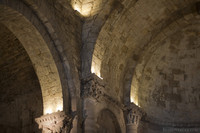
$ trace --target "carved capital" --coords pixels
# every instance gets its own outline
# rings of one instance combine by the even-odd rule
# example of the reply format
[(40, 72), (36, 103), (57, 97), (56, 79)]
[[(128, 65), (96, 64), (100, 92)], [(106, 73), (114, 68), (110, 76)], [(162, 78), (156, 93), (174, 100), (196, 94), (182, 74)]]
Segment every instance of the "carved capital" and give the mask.
[(145, 113), (143, 112), (141, 108), (140, 108), (134, 104), (130, 104), (129, 106), (126, 106), (126, 110), (128, 111), (127, 118), (127, 123), (128, 125), (132, 124), (130, 125), (135, 125), (137, 127), (138, 126), (140, 121), (142, 117)]
[(66, 132), (68, 132), (70, 129), (71, 124), (72, 120), (72, 118), (67, 116), (63, 111), (61, 112), (57, 112), (50, 114), (44, 115), (40, 117), (35, 119), (35, 120), (39, 126), (40, 127), (38, 128), (43, 130), (43, 132), (48, 133), (61, 133), (65, 131)]
[(117, 100), (110, 96), (108, 92), (105, 90), (111, 90), (106, 83), (103, 83), (105, 82), (94, 74), (91, 74), (90, 76), (85, 79), (82, 80), (83, 89), (82, 90), (82, 97), (85, 98), (91, 97), (95, 99), (97, 101), (107, 101), (121, 108), (123, 108), (123, 105)]
[(90, 76), (85, 79), (82, 80), (83, 87), (82, 92), (82, 97), (86, 98), (87, 97), (92, 97), (97, 100), (104, 94), (104, 89), (105, 85), (104, 85), (103, 81), (94, 74), (91, 74)]

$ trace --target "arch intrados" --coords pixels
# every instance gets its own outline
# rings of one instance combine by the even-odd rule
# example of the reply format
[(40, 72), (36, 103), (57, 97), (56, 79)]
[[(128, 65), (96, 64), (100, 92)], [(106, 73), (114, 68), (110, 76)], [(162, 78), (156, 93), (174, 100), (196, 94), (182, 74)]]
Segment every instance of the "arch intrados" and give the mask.
[[(162, 29), (152, 37), (152, 40), (148, 42), (149, 43), (145, 45), (136, 53), (140, 53), (140, 55), (144, 55), (143, 54), (146, 48), (150, 46), (150, 45), (154, 43), (154, 42), (158, 37), (160, 35), (162, 36), (164, 30), (167, 30), (168, 27), (173, 26), (173, 24), (177, 24), (178, 20), (182, 25), (186, 26), (188, 24), (184, 22), (184, 17), (186, 17), (187, 19), (186, 20), (190, 18), (187, 18), (188, 16), (192, 17), (191, 16), (195, 17), (196, 16), (198, 17), (195, 6), (195, 4), (191, 4), (181, 9), (177, 10), (173, 12), (172, 12), (171, 16), (175, 16), (177, 17), (173, 17), (166, 19), (166, 24), (162, 26)], [(123, 101), (125, 104), (131, 102), (131, 92), (132, 84), (134, 76), (135, 69), (137, 65), (137, 61), (134, 60), (130, 58), (131, 56), (132, 58), (135, 53), (133, 48), (130, 53), (132, 53), (126, 58), (129, 58), (129, 60), (127, 60), (126, 65), (127, 70), (126, 73), (124, 73), (123, 77), (125, 77), (124, 80), (124, 85), (123, 83), (124, 91), (124, 96)], [(169, 31), (169, 35), (171, 32), (172, 31)], [(143, 37), (146, 38), (147, 38), (147, 36)], [(182, 14), (182, 15), (179, 14), (183, 13)], [(154, 28), (157, 29), (157, 27)], [(131, 71), (131, 75), (130, 73)], [(132, 76), (129, 76), (130, 75)]]
[(37, 30), (24, 16), (10, 8), (6, 6), (0, 5), (0, 23), (1, 23), (7, 27), (18, 39), (21, 43), (29, 56), (37, 75), (39, 80), (42, 91), (43, 101), (43, 110), (44, 114), (48, 113), (55, 112), (58, 110), (62, 110), (63, 108), (62, 88), (60, 79), (59, 75), (53, 56), (50, 51), (46, 43), (41, 35)]
[[(150, 41), (147, 47), (142, 51), (141, 51), (140, 63), (141, 62), (143, 61), (141, 59), (146, 58), (147, 58), (145, 63), (143, 62), (144, 64), (144, 66), (146, 66), (152, 57), (153, 54), (149, 55), (147, 55), (149, 49), (154, 48), (152, 51), (159, 48), (160, 46), (158, 42), (162, 42), (166, 39), (170, 37), (174, 34), (178, 32), (181, 32), (181, 30), (186, 28), (192, 25), (194, 26), (196, 25), (198, 26), (200, 24), (199, 21), (200, 18), (197, 16), (199, 15), (194, 12), (188, 12), (190, 13), (186, 14), (182, 17), (175, 20), (168, 25), (156, 36), (155, 37), (151, 42)], [(134, 91), (133, 90), (133, 83), (135, 87), (139, 83), (135, 83), (136, 76), (135, 71), (136, 69), (137, 71), (138, 67), (139, 66), (135, 65), (132, 67), (128, 69), (135, 69), (132, 71), (132, 75), (131, 79), (127, 80), (129, 81), (129, 85), (125, 92), (129, 95), (129, 101), (131, 98), (131, 96), (134, 97), (135, 97), (135, 93), (134, 96), (133, 95)], [(182, 27), (185, 27), (183, 28), (182, 28), (178, 25), (175, 27), (174, 28), (172, 32), (168, 27), (169, 27), (176, 24), (178, 20), (179, 21), (183, 21), (184, 17), (185, 16), (189, 16), (189, 15), (193, 17), (188, 18), (187, 23), (183, 23)], [(170, 31), (167, 33), (170, 33), (166, 36), (161, 38), (160, 37), (159, 35), (163, 33), (163, 31)], [(144, 68), (143, 67), (141, 71), (144, 72)], [(138, 78), (144, 74), (142, 73), (141, 75), (136, 78)], [(136, 101), (138, 102), (140, 101)], [(136, 103), (138, 104), (140, 103)]]

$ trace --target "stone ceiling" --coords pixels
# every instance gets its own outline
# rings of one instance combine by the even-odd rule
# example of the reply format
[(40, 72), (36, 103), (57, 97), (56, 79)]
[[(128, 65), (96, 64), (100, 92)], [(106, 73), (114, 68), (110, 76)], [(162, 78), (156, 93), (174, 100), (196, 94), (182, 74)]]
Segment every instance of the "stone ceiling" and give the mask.
[(31, 61), (28, 55), (20, 42), (13, 33), (8, 30), (5, 26), (0, 23), (0, 81), (0, 125), (2, 133), (8, 131), (17, 133), (22, 131), (27, 126), (30, 132), (38, 132), (37, 126), (35, 122), (34, 123), (34, 118), (42, 115), (43, 110), (42, 99), (42, 94), (40, 85)]
[(95, 46), (94, 55), (98, 59), (97, 63), (100, 67), (101, 76), (111, 87), (117, 94), (115, 97), (119, 96), (122, 101), (130, 95), (129, 89), (132, 89), (132, 93), (138, 94), (137, 97), (139, 106), (145, 109), (150, 116), (155, 117), (164, 121), (177, 122), (183, 122), (188, 120), (187, 113), (191, 118), (190, 122), (199, 121), (200, 116), (197, 115), (199, 110), (199, 101), (200, 101), (198, 84), (199, 80), (198, 76), (198, 55), (197, 55), (199, 39), (199, 26), (198, 22), (200, 17), (197, 13), (196, 7), (196, 3), (199, 0), (187, 0), (183, 1), (179, 0), (170, 1), (164, 0), (159, 0), (144, 1), (146, 0), (132, 1), (125, 0), (121, 2), (123, 6), (123, 10), (119, 11), (113, 11), (103, 27), (99, 35)]
[(171, 35), (167, 37), (159, 38), (160, 41), (152, 43), (152, 44), (142, 52), (144, 53), (136, 67), (132, 83), (133, 95), (136, 91), (138, 95), (138, 104), (145, 109), (149, 117), (155, 117), (162, 120), (170, 122), (188, 122), (192, 123), (200, 121), (200, 116), (198, 112), (200, 111), (200, 91), (199, 84), (200, 80), (199, 76), (200, 54), (199, 44), (200, 26), (199, 20), (192, 19), (185, 27), (177, 27), (175, 31)]
[[(40, 85), (34, 70), (31, 62), (26, 52), (23, 47), (19, 41), (6, 27), (1, 24), (0, 27), (0, 56), (0, 101), (3, 102), (11, 102), (15, 100), (18, 96), (27, 94), (33, 92), (31, 91), (38, 91), (41, 95)], [(35, 88), (34, 88), (30, 86), (35, 86)], [(36, 88), (38, 89), (36, 90), (34, 89)]]

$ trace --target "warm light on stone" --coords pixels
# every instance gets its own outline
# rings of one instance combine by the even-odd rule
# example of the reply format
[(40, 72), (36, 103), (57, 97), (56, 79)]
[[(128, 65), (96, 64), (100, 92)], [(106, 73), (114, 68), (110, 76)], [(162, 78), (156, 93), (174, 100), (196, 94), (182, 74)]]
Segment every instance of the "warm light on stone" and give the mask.
[(63, 110), (63, 106), (61, 105), (57, 105), (56, 111), (57, 110), (58, 111), (62, 111)]
[[(86, 16), (84, 17), (90, 16), (90, 10), (83, 8), (81, 4), (75, 3), (73, 3), (72, 6), (76, 12), (77, 10), (81, 15)], [(91, 9), (91, 8), (90, 7), (90, 9)]]
[(95, 15), (96, 11), (101, 9), (98, 9), (101, 7), (102, 1), (103, 0), (94, 0), (96, 1), (92, 0), (94, 1), (84, 0), (80, 1), (72, 0), (71, 3), (72, 6), (74, 10), (78, 11), (79, 13), (85, 17), (87, 17)]
[(100, 68), (96, 67), (98, 66), (92, 65), (91, 70), (91, 72), (95, 74), (101, 79), (103, 79), (101, 76), (100, 72)]
[(101, 60), (99, 59), (95, 56), (93, 56), (92, 62), (91, 73), (92, 73), (96, 74), (99, 78), (103, 79), (101, 76), (100, 69), (101, 71)]
[[(21, 43), (25, 49), (30, 58), (31, 62), (34, 64), (34, 68), (38, 78), (40, 85), (42, 93), (43, 103), (43, 114), (44, 114), (50, 113), (58, 111), (56, 109), (57, 104), (63, 105), (62, 86), (61, 87), (60, 76), (57, 68), (52, 54), (47, 45), (43, 37), (42, 36), (33, 25), (22, 16), (18, 16), (16, 19), (16, 22), (13, 22), (13, 20), (6, 19), (0, 22), (6, 24), (9, 30), (10, 30), (14, 33)], [(4, 13), (8, 13), (9, 12), (3, 10), (3, 8), (1, 8), (0, 15), (1, 17)], [(17, 13), (16, 13), (11, 17), (15, 17)], [(10, 14), (8, 14), (4, 16), (8, 16)], [(23, 23), (23, 25), (19, 25), (22, 23)], [(25, 27), (30, 27), (28, 28), (23, 28)], [(17, 21), (19, 24), (16, 23)], [(35, 45), (32, 44), (35, 43)], [(41, 54), (36, 54), (39, 53)]]
[[(135, 86), (131, 85), (131, 90), (130, 97), (131, 103), (133, 103), (138, 106), (139, 106), (138, 99), (138, 88), (137, 88), (135, 84)], [(134, 78), (133, 79), (134, 81)]]
[(58, 111), (58, 112), (53, 113), (41, 116), (41, 117), (35, 119), (36, 123), (39, 125), (39, 129), (43, 129), (41, 130), (45, 133), (56, 133), (65, 132), (69, 131), (70, 127), (69, 126), (71, 122), (72, 119), (65, 114), (65, 112), (61, 111), (63, 112)]
[(81, 12), (80, 6), (79, 6), (76, 4), (73, 5), (74, 10), (78, 11), (80, 14)]
[(44, 115), (53, 113), (59, 111), (63, 111), (63, 102), (60, 100), (49, 99), (49, 100), (50, 101), (43, 105), (47, 105), (45, 106), (44, 107)]
[(53, 112), (52, 109), (53, 108), (49, 108), (45, 110), (45, 114), (51, 114)]
[(138, 97), (136, 96), (131, 96), (131, 103), (133, 103), (138, 106), (139, 106), (138, 103)]
[(122, 133), (200, 133), (200, 35), (200, 0), (104, 0), (0, 0), (0, 109), (0, 133)]

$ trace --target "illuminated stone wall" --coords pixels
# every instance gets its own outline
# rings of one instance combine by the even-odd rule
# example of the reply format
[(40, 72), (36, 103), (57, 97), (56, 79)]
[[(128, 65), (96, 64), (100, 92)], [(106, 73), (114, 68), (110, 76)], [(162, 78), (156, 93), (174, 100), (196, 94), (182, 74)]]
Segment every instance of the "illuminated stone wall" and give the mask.
[(95, 15), (99, 13), (99, 11), (103, 9), (104, 3), (105, 3), (109, 0), (71, 0), (71, 4), (74, 9), (75, 10), (79, 12), (79, 13), (85, 17), (87, 17)]
[[(168, 75), (173, 75), (164, 81), (159, 78), (152, 77), (155, 71), (150, 72), (151, 70), (144, 69), (150, 64), (156, 67), (156, 62), (160, 65), (161, 60), (157, 60), (160, 53), (164, 54), (164, 50), (166, 50), (167, 46), (157, 53), (153, 51), (161, 45), (166, 45), (159, 40), (161, 40), (168, 37), (175, 40), (171, 44), (175, 45), (179, 32), (176, 35), (170, 34), (176, 32), (177, 27), (181, 29), (189, 25), (193, 25), (197, 24), (195, 27), (198, 27), (199, 15), (197, 14), (196, 5), (197, 0), (185, 1), (183, 2), (178, 0), (172, 1), (160, 0), (162, 1), (152, 0), (147, 2), (146, 0), (132, 1), (125, 0), (119, 2), (118, 6), (114, 5), (116, 10), (112, 11), (106, 22), (99, 33), (97, 41), (96, 40), (93, 56), (95, 56), (93, 65), (97, 68), (97, 75), (100, 75), (106, 83), (110, 85), (115, 93), (113, 91), (113, 96), (118, 98), (122, 101), (130, 102), (130, 100), (143, 108), (142, 104), (147, 106), (143, 109), (149, 109), (149, 113), (146, 115), (151, 114), (164, 117), (159, 118), (163, 120), (165, 116), (171, 118), (166, 118), (166, 120), (177, 121), (181, 123), (180, 121), (184, 122), (188, 119), (186, 112), (190, 114), (193, 118), (193, 121), (199, 122), (199, 117), (198, 113), (199, 106), (198, 89), (193, 89), (194, 88), (198, 88), (196, 84), (192, 86), (193, 82), (198, 82), (198, 77), (191, 73), (190, 69), (194, 70), (198, 74), (197, 69), (193, 68), (187, 68), (183, 72), (190, 73), (191, 77), (188, 76), (188, 84), (184, 83), (183, 74), (181, 77), (178, 71), (183, 68), (180, 66), (182, 62), (178, 58), (180, 49), (186, 49), (183, 45), (187, 42), (192, 45), (194, 43), (186, 39), (189, 35), (188, 31), (185, 36), (186, 37), (179, 45), (178, 51), (178, 55), (171, 54), (169, 60), (172, 59), (175, 64), (170, 66), (172, 68), (162, 67), (163, 71), (166, 70), (178, 67), (178, 69), (163, 74)], [(169, 109), (167, 114), (161, 114), (164, 112), (162, 107), (156, 104), (159, 99), (163, 99), (159, 103), (169, 100), (168, 107), (163, 107)], [(189, 59), (185, 59), (184, 66), (186, 62), (194, 63), (199, 61), (196, 53), (194, 57)], [(167, 87), (157, 87), (157, 90), (153, 91), (156, 84), (167, 84)], [(175, 86), (181, 84), (188, 87), (183, 87), (179, 91)], [(153, 61), (149, 60), (151, 58), (143, 58), (144, 53), (146, 57), (155, 56)], [(148, 82), (148, 78), (154, 78), (152, 83)], [(194, 34), (198, 35), (199, 28), (197, 28)], [(153, 49), (146, 51), (150, 45)], [(172, 88), (176, 88), (173, 90), (178, 94), (173, 94)], [(176, 49), (176, 47), (174, 46), (167, 49)], [(181, 116), (176, 113), (176, 111), (180, 111)], [(196, 49), (194, 47), (194, 51), (189, 50), (192, 54)], [(154, 107), (149, 104), (150, 102), (155, 105)], [(186, 56), (189, 56), (189, 53), (185, 52)], [(194, 36), (191, 40), (196, 40)], [(171, 93), (166, 91), (171, 89)], [(151, 101), (149, 98), (156, 99)], [(158, 42), (158, 45), (152, 45)], [(138, 78), (141, 77), (143, 81), (142, 81)], [(145, 62), (141, 66), (141, 62)], [(189, 96), (185, 96), (186, 92)], [(182, 101), (178, 101), (181, 99), (185, 99)], [(187, 109), (182, 109), (187, 106)], [(190, 30), (192, 32), (195, 28)], [(182, 112), (181, 110), (188, 110)], [(165, 63), (167, 67), (168, 63)], [(197, 93), (193, 93), (194, 90)], [(189, 123), (193, 123), (191, 120)], [(142, 71), (146, 70), (145, 73)], [(178, 80), (183, 80), (183, 81), (177, 81)], [(194, 62), (194, 58), (196, 58)]]
[[(51, 54), (42, 37), (38, 32), (35, 27), (22, 16), (11, 10), (7, 9), (7, 12), (1, 8), (1, 18), (5, 19), (1, 19), (1, 22), (7, 26), (9, 30), (13, 32), (19, 40), (27, 52), (34, 66), (34, 68), (39, 79), (42, 91), (44, 107), (44, 113), (48, 113), (48, 110), (56, 111), (56, 109), (52, 110), (52, 105), (57, 107), (60, 103), (62, 107), (63, 102), (62, 97), (62, 90), (57, 68), (56, 69), (55, 63)], [(10, 16), (10, 18), (4, 18), (6, 14)], [(23, 26), (19, 24), (23, 22)], [(11, 21), (13, 19), (16, 21)]]
[[(50, 8), (52, 5), (60, 9), (59, 6), (66, 10), (66, 8), (61, 6), (61, 3), (52, 4), (54, 3), (39, 3), (39, 1), (34, 3), (31, 1), (25, 1), (26, 5), (21, 1), (16, 1), (14, 5), (11, 1), (9, 2), (2, 2), (7, 4), (13, 8), (24, 14), (22, 14), (26, 16), (21, 16), (15, 12), (15, 15), (12, 10), (8, 10), (4, 11), (5, 8), (1, 8), (1, 21), (17, 36), (24, 46), (28, 53), (31, 58), (31, 60), (35, 66), (36, 72), (39, 78), (42, 88), (45, 108), (44, 113), (50, 112), (54, 112), (58, 110), (62, 110), (63, 106), (63, 97), (68, 99), (68, 88), (67, 83), (71, 88), (75, 86), (75, 87), (79, 88), (79, 84), (74, 84), (74, 80), (78, 81), (78, 75), (77, 71), (80, 65), (78, 57), (80, 55), (74, 54), (70, 54), (70, 52), (78, 53), (79, 49), (77, 45), (81, 45), (75, 41), (71, 39), (75, 36), (72, 32), (74, 32), (72, 27), (70, 27), (70, 23), (67, 25), (63, 24), (66, 28), (62, 28), (60, 31), (60, 25), (56, 23), (60, 20), (56, 18), (56, 22), (51, 18), (50, 19), (53, 24), (58, 27), (52, 27), (50, 22), (47, 21), (47, 17), (52, 17), (47, 15), (55, 13), (49, 13), (47, 8)], [(40, 5), (40, 11), (37, 7), (38, 16), (35, 15), (33, 11), (37, 4), (41, 4)], [(64, 14), (60, 14), (61, 11), (56, 9), (51, 12), (56, 11), (60, 16), (54, 15), (63, 19)], [(64, 96), (62, 94), (62, 87), (64, 87), (66, 92)], [(15, 19), (15, 24), (9, 20)], [(73, 71), (73, 76), (70, 73), (69, 69)], [(78, 20), (77, 22), (77, 26), (81, 24)], [(60, 32), (55, 33), (54, 28)], [(71, 33), (63, 31), (64, 30), (69, 30)], [(57, 34), (62, 34), (59, 39)], [(72, 48), (71, 46), (69, 51), (69, 45), (74, 45)], [(68, 102), (66, 102), (66, 108), (68, 108)], [(59, 76), (63, 77), (61, 82)], [(74, 20), (79, 17), (74, 16)], [(38, 17), (42, 17), (42, 22)], [(29, 19), (31, 23), (30, 23), (25, 19)], [(45, 10), (48, 12), (43, 12), (41, 10)], [(55, 52), (59, 50), (60, 54)], [(26, 7), (31, 3), (30, 7)], [(8, 18), (5, 18), (6, 14), (7, 14)], [(44, 46), (46, 42), (48, 46)], [(71, 93), (75, 93), (74, 89)], [(68, 45), (62, 45), (66, 43)], [(67, 75), (63, 75), (64, 72)], [(66, 81), (67, 77), (69, 80)], [(74, 11), (71, 9), (72, 13)], [(9, 13), (13, 15), (8, 15)], [(33, 42), (37, 41), (37, 43)], [(34, 43), (35, 45), (31, 44)], [(72, 67), (73, 69), (69, 68)], [(22, 24), (18, 23), (24, 23)]]
[[(100, 109), (109, 108), (115, 115), (120, 114), (116, 119), (121, 120), (121, 128), (125, 133), (125, 126), (123, 114), (124, 106), (133, 103), (141, 107), (147, 113), (145, 117), (141, 119), (141, 124), (138, 131), (142, 133), (153, 132), (162, 132), (162, 127), (168, 124), (173, 128), (173, 122), (177, 122), (181, 124), (189, 119), (187, 115), (191, 116), (190, 125), (195, 121), (199, 121), (199, 96), (198, 81), (199, 83), (198, 71), (199, 63), (198, 46), (199, 26), (199, 17), (196, 4), (199, 0), (175, 0), (171, 1), (167, 0), (79, 0), (0, 0), (0, 22), (4, 24), (16, 37), (21, 43), (29, 56), (41, 87), (43, 97), (43, 113), (44, 115), (62, 110), (68, 115), (76, 115), (73, 121), (73, 126), (72, 133), (79, 132), (83, 129), (85, 113), (83, 107), (91, 105), (85, 99), (81, 98), (85, 85), (82, 81), (94, 72), (104, 83), (105, 93), (100, 94), (103, 98), (94, 102), (96, 109)], [(99, 125), (94, 122), (89, 121), (89, 129), (95, 125)], [(94, 113), (89, 118), (97, 117), (98, 113)], [(86, 111), (93, 112), (93, 106)], [(120, 107), (115, 108), (115, 103), (119, 103)], [(94, 100), (99, 95), (93, 94)], [(158, 125), (154, 129), (154, 123)]]
[[(135, 88), (137, 88), (138, 94), (139, 105), (145, 109), (149, 117), (155, 117), (161, 120), (171, 122), (171, 120), (178, 122), (183, 122), (192, 123), (199, 122), (200, 117), (198, 113), (200, 109), (199, 99), (200, 93), (198, 85), (199, 83), (199, 58), (200, 60), (199, 51), (199, 43), (200, 41), (198, 35), (200, 32), (199, 25), (198, 21), (195, 21), (192, 16), (185, 28), (174, 27), (174, 31), (167, 37), (159, 38), (159, 42), (154, 42), (154, 44), (148, 48), (142, 58), (142, 61), (136, 68), (135, 76), (136, 82), (133, 82)], [(152, 52), (151, 56), (147, 55)]]
[[(64, 104), (66, 112), (70, 111), (70, 106), (72, 106), (73, 110), (76, 110), (77, 106), (76, 104), (77, 100), (73, 101), (69, 100), (69, 95), (72, 99), (76, 99), (80, 91), (80, 79), (79, 75), (81, 67), (80, 58), (81, 45), (82, 47), (81, 39), (82, 23), (83, 23), (81, 19), (75, 12), (68, 1), (64, 0), (43, 1), (37, 0), (35, 1), (31, 0), (27, 0), (28, 4), (31, 4), (31, 8), (33, 6), (35, 11), (37, 12), (44, 25), (48, 30), (48, 32), (44, 34), (44, 31), (40, 31), (41, 34), (42, 32), (46, 38), (46, 34), (50, 33), (50, 39), (52, 39), (52, 41), (47, 43), (50, 43), (54, 45), (48, 48), (50, 48), (58, 70), (60, 78), (63, 91)], [(40, 29), (40, 26), (37, 27)]]
[[(81, 27), (82, 23), (80, 18), (74, 13), (75, 11), (71, 8), (69, 3), (62, 4), (62, 1), (38, 1), (26, 0), (6, 1), (2, 0), (4, 1), (0, 1), (1, 6), (0, 19), (1, 23), (8, 27), (9, 30), (14, 33), (24, 47), (30, 58), (40, 83), (41, 88), (43, 97), (43, 114), (59, 111), (57, 110), (63, 110), (63, 98), (64, 102), (65, 111), (68, 112), (72, 109), (72, 110), (76, 110), (77, 102), (72, 102), (69, 98), (69, 94), (71, 98), (76, 98), (79, 93), (80, 86), (79, 81), (80, 61), (81, 33)], [(62, 23), (65, 21), (67, 23)]]

